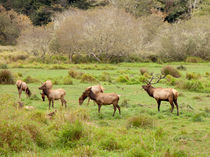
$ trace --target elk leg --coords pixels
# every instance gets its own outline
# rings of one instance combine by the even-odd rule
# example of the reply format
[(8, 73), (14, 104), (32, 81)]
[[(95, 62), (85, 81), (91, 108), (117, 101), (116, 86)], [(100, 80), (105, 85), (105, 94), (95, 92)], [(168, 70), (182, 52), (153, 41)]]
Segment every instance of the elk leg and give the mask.
[(100, 113), (100, 110), (101, 106), (102, 105), (98, 104), (98, 113)]
[(21, 95), (22, 91), (23, 90), (19, 89), (18, 88), (19, 98), (21, 98)]
[(169, 101), (171, 105), (171, 114), (173, 112), (174, 108), (173, 100), (169, 100)]
[(160, 112), (160, 110), (161, 100), (158, 99), (157, 101), (158, 105), (158, 112)]
[(177, 116), (179, 116), (179, 109), (177, 101), (177, 100), (178, 99), (174, 100), (175, 106), (176, 104), (177, 112)]
[(52, 98), (52, 108), (54, 108), (54, 100)]
[(114, 105), (113, 104), (114, 110), (113, 117), (115, 114), (116, 110), (116, 106)]
[(119, 112), (119, 114), (121, 114), (120, 107), (117, 103), (117, 106), (116, 107), (118, 108)]
[(87, 106), (88, 106), (90, 101), (90, 97), (88, 97), (88, 101)]
[(67, 107), (67, 103), (65, 99), (63, 99), (65, 106), (66, 109)]
[(51, 100), (49, 100), (49, 109), (50, 111)]

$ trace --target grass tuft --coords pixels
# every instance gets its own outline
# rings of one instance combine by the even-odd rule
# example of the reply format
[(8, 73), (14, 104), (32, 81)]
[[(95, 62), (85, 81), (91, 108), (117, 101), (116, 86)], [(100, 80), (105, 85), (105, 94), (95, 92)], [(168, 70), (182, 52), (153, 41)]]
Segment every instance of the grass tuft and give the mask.
[(164, 75), (168, 75), (169, 74), (174, 77), (177, 78), (181, 77), (180, 73), (173, 67), (168, 65), (169, 66), (165, 66), (161, 69), (161, 73)]
[(128, 119), (127, 128), (134, 128), (132, 127), (137, 128), (149, 128), (153, 127), (154, 123), (154, 121), (151, 117), (144, 115), (138, 115), (140, 116), (135, 116)]
[(11, 72), (8, 70), (3, 70), (1, 71), (0, 72), (0, 84), (14, 84), (14, 79)]

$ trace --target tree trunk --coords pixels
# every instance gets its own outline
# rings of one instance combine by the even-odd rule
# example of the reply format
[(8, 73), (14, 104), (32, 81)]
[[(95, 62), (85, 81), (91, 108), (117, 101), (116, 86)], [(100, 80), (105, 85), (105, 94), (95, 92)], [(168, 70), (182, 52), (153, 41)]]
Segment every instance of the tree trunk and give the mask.
[(73, 61), (73, 57), (74, 53), (70, 54), (72, 53), (69, 53), (69, 62), (72, 63)]

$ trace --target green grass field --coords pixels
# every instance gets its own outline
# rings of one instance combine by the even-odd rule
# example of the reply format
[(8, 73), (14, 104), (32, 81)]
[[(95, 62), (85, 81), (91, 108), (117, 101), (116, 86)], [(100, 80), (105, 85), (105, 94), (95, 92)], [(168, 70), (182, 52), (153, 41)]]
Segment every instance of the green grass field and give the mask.
[[(114, 65), (108, 64), (90, 64), (62, 65), (30, 64), (24, 65), (12, 64), (8, 65), (10, 71), (19, 79), (24, 80), (28, 75), (34, 79), (28, 85), (32, 92), (32, 98), (27, 98), (24, 92), (22, 95), (22, 100), (25, 105), (35, 106), (35, 111), (17, 110), (14, 108), (4, 106), (14, 106), (18, 101), (18, 93), (15, 85), (0, 85), (0, 103), (1, 107), (0, 116), (0, 140), (0, 155), (5, 156), (51, 156), (55, 157), (76, 156), (108, 156), (163, 157), (206, 157), (210, 156), (210, 74), (210, 63), (173, 63), (167, 64), (145, 63), (123, 63)], [(194, 72), (200, 75), (196, 81), (200, 81), (202, 88), (193, 83), (189, 90), (169, 83), (166, 79), (155, 85), (155, 87), (166, 87), (175, 88), (181, 94), (178, 98), (178, 102), (180, 109), (180, 116), (176, 116), (176, 107), (173, 113), (170, 113), (170, 104), (167, 102), (162, 102), (159, 113), (157, 110), (157, 105), (155, 100), (149, 96), (142, 88), (143, 82), (139, 81), (140, 73), (140, 68), (147, 68), (150, 73), (160, 73), (160, 69), (166, 65), (170, 65), (176, 68), (181, 65), (186, 66), (186, 71), (180, 71), (182, 77), (174, 80), (178, 82), (190, 81), (185, 78), (186, 73), (190, 73)], [(112, 117), (113, 109), (112, 105), (106, 106), (102, 106), (100, 115), (97, 111), (97, 105), (92, 102), (87, 106), (85, 101), (83, 105), (79, 107), (78, 99), (86, 87), (100, 83), (103, 85), (106, 93), (114, 92), (120, 95), (121, 116), (117, 111), (114, 118)], [(48, 111), (48, 101), (42, 102), (38, 88), (45, 80), (50, 79), (55, 83), (52, 88), (62, 88), (66, 90), (67, 109), (61, 108), (60, 101), (55, 101), (55, 106), (57, 110), (55, 117), (51, 120), (45, 119), (45, 114), (55, 110)], [(40, 135), (34, 137), (29, 130), (28, 136), (33, 140), (18, 140), (26, 137), (17, 138), (15, 133), (14, 135), (4, 128), (8, 124), (8, 128), (14, 131), (21, 126), (35, 125)], [(74, 84), (63, 83), (63, 79), (71, 76), (67, 75), (70, 68), (77, 72), (82, 72), (91, 75), (96, 79), (92, 82), (88, 81), (81, 81), (81, 78), (70, 78)], [(39, 115), (38, 120), (34, 119), (32, 115)], [(23, 128), (28, 133), (28, 129)]]

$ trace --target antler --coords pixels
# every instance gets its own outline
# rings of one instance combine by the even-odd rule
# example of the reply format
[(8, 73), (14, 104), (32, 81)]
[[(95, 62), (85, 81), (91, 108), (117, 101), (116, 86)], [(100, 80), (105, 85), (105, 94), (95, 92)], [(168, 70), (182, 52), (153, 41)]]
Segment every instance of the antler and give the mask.
[[(167, 76), (165, 75), (162, 76), (161, 74), (156, 74), (157, 77), (156, 78), (153, 74), (150, 80), (148, 81), (147, 79), (146, 82), (148, 84), (155, 84), (159, 82), (160, 80), (165, 78)], [(152, 83), (152, 80), (155, 78), (159, 79), (154, 83)]]
[(165, 75), (161, 75), (160, 73), (159, 78), (157, 75), (158, 80), (154, 83), (153, 84), (159, 83), (160, 80), (165, 78), (167, 76)]

